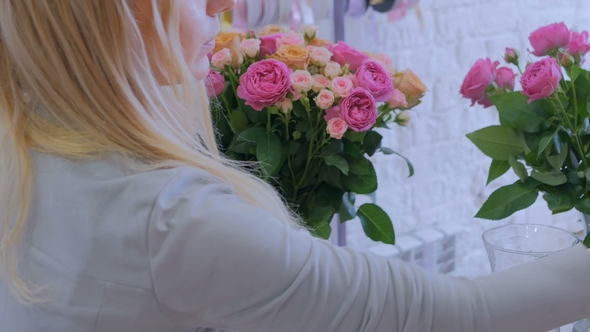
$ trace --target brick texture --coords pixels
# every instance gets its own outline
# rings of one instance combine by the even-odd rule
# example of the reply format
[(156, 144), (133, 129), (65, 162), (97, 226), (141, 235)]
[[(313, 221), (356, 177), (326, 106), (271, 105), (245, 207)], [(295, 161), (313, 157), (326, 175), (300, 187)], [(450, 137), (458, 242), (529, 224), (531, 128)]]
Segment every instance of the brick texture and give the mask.
[[(473, 276), (489, 273), (489, 267), (481, 239), (481, 235), (485, 229), (506, 223), (532, 223), (551, 224), (573, 231), (581, 230), (580, 214), (573, 212), (552, 216), (541, 196), (534, 206), (501, 222), (486, 221), (472, 218), (493, 190), (516, 179), (513, 174), (507, 174), (489, 186), (485, 185), (490, 160), (476, 149), (464, 135), (470, 132), (498, 122), (495, 109), (470, 108), (468, 101), (461, 98), (458, 92), (464, 76), (477, 59), (485, 57), (501, 60), (505, 47), (514, 47), (527, 57), (528, 36), (536, 27), (563, 20), (570, 28), (590, 30), (590, 0), (541, 1), (535, 0), (421, 0), (420, 5), (424, 20), (422, 26), (414, 11), (410, 11), (407, 17), (397, 22), (388, 22), (384, 15), (369, 12), (361, 17), (347, 17), (346, 22), (346, 40), (364, 51), (389, 53), (398, 69), (409, 67), (418, 74), (429, 88), (428, 94), (413, 116), (409, 127), (384, 131), (384, 145), (404, 154), (414, 163), (416, 175), (408, 180), (406, 164), (399, 158), (381, 155), (374, 157), (379, 179), (378, 202), (392, 217), (397, 234), (404, 234), (436, 223), (459, 222), (466, 226), (458, 244), (458, 275)], [(348, 225), (348, 245), (362, 249), (374, 244), (365, 237), (359, 221), (350, 221)]]

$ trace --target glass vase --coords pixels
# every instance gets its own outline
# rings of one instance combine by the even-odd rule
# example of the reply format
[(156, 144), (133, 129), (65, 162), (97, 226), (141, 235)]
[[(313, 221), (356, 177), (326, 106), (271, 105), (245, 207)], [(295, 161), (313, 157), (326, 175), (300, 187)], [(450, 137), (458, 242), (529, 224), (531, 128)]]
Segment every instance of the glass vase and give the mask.
[[(538, 259), (570, 248), (578, 244), (579, 240), (574, 234), (562, 229), (546, 225), (524, 224), (511, 224), (490, 229), (484, 232), (482, 237), (487, 253), (491, 267), (492, 272), (496, 272), (508, 269), (512, 267), (534, 261)], [(553, 332), (560, 332), (559, 328)]]

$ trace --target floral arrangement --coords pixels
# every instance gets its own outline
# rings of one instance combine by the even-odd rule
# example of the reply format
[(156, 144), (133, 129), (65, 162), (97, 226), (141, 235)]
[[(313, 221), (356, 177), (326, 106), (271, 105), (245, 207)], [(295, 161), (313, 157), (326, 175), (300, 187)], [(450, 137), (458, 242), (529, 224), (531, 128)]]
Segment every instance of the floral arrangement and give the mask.
[[(359, 217), (366, 235), (374, 240), (393, 244), (395, 240), (393, 225), (389, 217), (374, 201), (374, 194), (378, 186), (377, 175), (369, 157), (377, 153), (398, 154), (381, 145), (382, 137), (376, 130), (394, 124), (405, 126), (410, 119), (408, 110), (418, 105), (426, 90), (420, 79), (409, 70), (398, 72), (387, 56), (361, 52), (343, 42), (334, 44), (317, 37), (317, 26), (306, 25), (298, 33), (275, 26), (268, 26), (258, 33), (235, 30), (221, 33), (216, 39), (216, 46), (211, 56), (212, 67), (208, 81), (208, 95), (213, 98), (212, 111), (224, 154), (236, 160), (254, 162), (260, 165), (259, 176), (275, 186), (294, 211), (299, 214), (304, 222), (319, 237), (328, 238), (331, 232), (330, 222), (337, 212), (342, 222)], [(373, 198), (373, 203), (355, 206), (355, 195), (367, 195)], [(414, 170), (408, 160), (411, 176)]]
[(523, 73), (519, 65), (519, 54), (513, 49), (507, 48), (504, 61), (514, 66), (520, 73), (521, 91), (514, 91), (517, 75), (510, 67), (498, 67), (500, 62), (487, 59), (478, 60), (466, 76), (460, 92), (466, 98), (485, 107), (496, 106), (499, 116), (500, 124), (481, 129), (466, 135), (484, 154), (493, 159), (489, 171), (488, 184), (512, 168), (519, 178), (515, 183), (497, 189), (487, 200), (475, 217), (496, 220), (500, 220), (532, 205), (541, 192), (549, 208), (554, 214), (576, 209), (585, 214), (590, 214), (590, 112), (590, 81), (589, 72), (581, 67), (584, 62), (584, 56), (590, 49), (587, 32), (572, 31), (563, 23), (556, 23), (537, 29), (529, 37), (532, 48), (531, 55), (541, 59), (529, 60)]

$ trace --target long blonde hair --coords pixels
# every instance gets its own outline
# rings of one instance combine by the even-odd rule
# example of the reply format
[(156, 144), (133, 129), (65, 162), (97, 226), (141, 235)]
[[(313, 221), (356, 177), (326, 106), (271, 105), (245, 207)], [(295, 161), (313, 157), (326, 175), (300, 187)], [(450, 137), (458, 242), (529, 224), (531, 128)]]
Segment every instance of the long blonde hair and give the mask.
[(157, 78), (137, 23), (133, 15), (133, 0), (1, 0), (0, 6), (0, 131), (2, 140), (0, 147), (0, 210), (4, 212), (0, 235), (1, 269), (4, 282), (21, 302), (36, 301), (36, 288), (19, 274), (17, 249), (26, 227), (27, 216), (32, 201), (34, 170), (29, 154), (30, 150), (59, 155), (68, 158), (99, 158), (112, 153), (122, 154), (135, 163), (139, 160), (146, 170), (190, 165), (205, 170), (221, 181), (228, 183), (250, 204), (265, 209), (277, 219), (292, 227), (299, 227), (299, 223), (272, 187), (244, 170), (241, 166), (227, 160), (219, 153), (203, 82), (195, 82), (183, 57), (179, 34), (179, 14), (176, 0), (151, 0), (157, 36), (158, 56), (155, 60), (169, 85), (165, 90)]

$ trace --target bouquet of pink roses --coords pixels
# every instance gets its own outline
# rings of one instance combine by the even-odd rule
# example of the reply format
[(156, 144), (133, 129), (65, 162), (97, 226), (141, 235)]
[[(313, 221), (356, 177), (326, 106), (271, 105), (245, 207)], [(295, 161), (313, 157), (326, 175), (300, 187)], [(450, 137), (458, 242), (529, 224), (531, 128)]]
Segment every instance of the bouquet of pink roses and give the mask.
[[(376, 153), (395, 154), (392, 150), (381, 146), (382, 137), (374, 128), (387, 128), (389, 124), (407, 125), (409, 118), (407, 110), (419, 104), (426, 89), (419, 79), (409, 70), (398, 73), (387, 56), (363, 53), (342, 42), (334, 44), (316, 37), (317, 26), (304, 26), (301, 32), (294, 32), (270, 25), (259, 33), (235, 31), (221, 33), (216, 39), (216, 47), (211, 57), (212, 68), (209, 75), (208, 92), (210, 97), (218, 97), (212, 108), (224, 153), (236, 160), (257, 162), (260, 166), (259, 175), (277, 188), (292, 208), (318, 236), (327, 238), (331, 231), (329, 224), (335, 213), (339, 213), (342, 222), (359, 216), (366, 234), (373, 240), (394, 243), (394, 230), (390, 219), (380, 207), (373, 203), (355, 207), (355, 194), (372, 195), (377, 189), (377, 175), (368, 157)], [(411, 174), (413, 169), (408, 160)]]
[(520, 79), (522, 90), (514, 92), (517, 75), (508, 67), (496, 68), (499, 64), (488, 59), (478, 60), (465, 79), (461, 88), (461, 95), (485, 107), (496, 106), (501, 124), (481, 129), (466, 136), (484, 153), (493, 159), (489, 173), (488, 184), (512, 168), (520, 179), (513, 184), (499, 188), (488, 199), (478, 213), (477, 217), (497, 220), (505, 218), (533, 204), (541, 192), (553, 214), (575, 209), (590, 215), (590, 166), (589, 162), (590, 142), (590, 73), (581, 67), (585, 55), (590, 49), (587, 32), (570, 31), (564, 23), (555, 23), (534, 31), (529, 38), (533, 48), (532, 54), (541, 59), (527, 63), (525, 71), (520, 70), (517, 51), (510, 48), (506, 50), (505, 61), (513, 65), (522, 73)]

